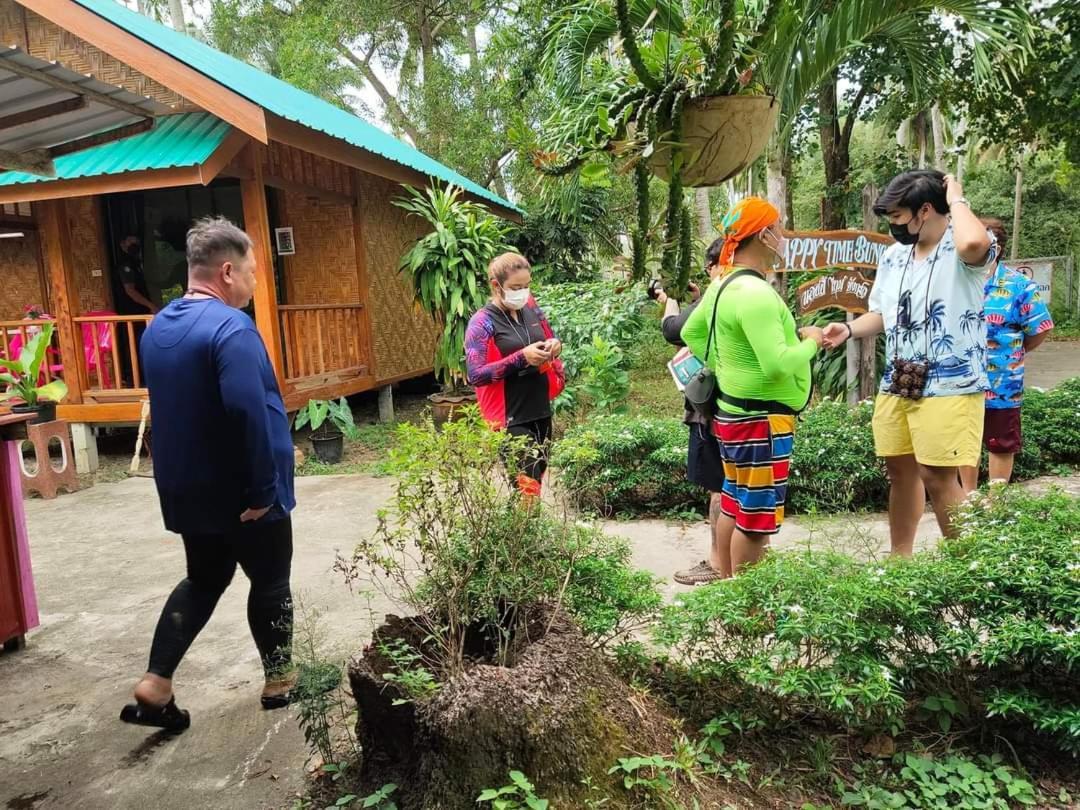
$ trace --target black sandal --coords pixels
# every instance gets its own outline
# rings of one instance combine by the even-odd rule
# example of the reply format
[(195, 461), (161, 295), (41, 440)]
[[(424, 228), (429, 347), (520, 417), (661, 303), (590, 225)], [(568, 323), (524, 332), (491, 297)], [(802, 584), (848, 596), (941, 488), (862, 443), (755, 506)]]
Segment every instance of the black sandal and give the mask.
[(263, 694), (260, 698), (261, 705), (264, 710), (274, 710), (284, 708), (290, 705), (295, 698), (293, 689), (283, 694), (268, 696)]
[(163, 706), (155, 706), (138, 702), (124, 706), (120, 714), (121, 721), (131, 724), (159, 728), (175, 732), (185, 731), (190, 725), (190, 715), (188, 711), (179, 709), (176, 704), (175, 698), (171, 698), (169, 702)]

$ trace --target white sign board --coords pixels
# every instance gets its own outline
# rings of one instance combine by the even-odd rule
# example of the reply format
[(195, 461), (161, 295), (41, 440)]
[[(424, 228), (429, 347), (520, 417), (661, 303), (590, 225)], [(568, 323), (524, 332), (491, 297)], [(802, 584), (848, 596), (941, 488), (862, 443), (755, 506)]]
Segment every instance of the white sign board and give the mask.
[(1051, 293), (1054, 265), (1057, 260), (1053, 258), (1006, 260), (1005, 265), (1022, 273), (1037, 284), (1040, 295), (1048, 305), (1051, 300)]
[(293, 231), (293, 227), (283, 227), (281, 228), (275, 228), (275, 233), (276, 251), (279, 256), (289, 255), (295, 255), (295, 247)]

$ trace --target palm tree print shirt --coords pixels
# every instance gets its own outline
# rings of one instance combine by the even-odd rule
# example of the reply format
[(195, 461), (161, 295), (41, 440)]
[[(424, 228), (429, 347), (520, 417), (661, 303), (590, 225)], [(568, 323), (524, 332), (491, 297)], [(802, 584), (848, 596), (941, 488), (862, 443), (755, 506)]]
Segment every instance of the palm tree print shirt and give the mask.
[(985, 313), (987, 325), (987, 369), (990, 386), (987, 395), (986, 407), (992, 409), (1021, 408), (1024, 392), (1025, 338), (1043, 333), (1054, 328), (1050, 313), (1038, 290), (1038, 285), (1021, 273), (1000, 263), (985, 283)]
[(928, 364), (928, 376), (924, 396), (964, 395), (985, 392), (988, 388), (986, 369), (986, 333), (984, 319), (984, 301), (985, 265), (973, 266), (963, 262), (956, 250), (951, 224), (936, 248), (923, 260), (914, 259), (914, 246), (893, 244), (882, 254), (869, 303), (869, 310), (883, 316), (887, 346), (887, 366), (881, 385), (882, 393), (893, 383), (891, 362), (894, 357)]

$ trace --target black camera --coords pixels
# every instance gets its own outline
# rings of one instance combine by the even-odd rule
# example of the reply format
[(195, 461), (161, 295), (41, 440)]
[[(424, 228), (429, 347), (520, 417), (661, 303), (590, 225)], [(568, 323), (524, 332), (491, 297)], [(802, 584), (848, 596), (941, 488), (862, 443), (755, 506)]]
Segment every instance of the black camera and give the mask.
[(647, 294), (650, 299), (654, 301), (658, 299), (659, 294), (664, 288), (663, 280), (658, 278), (653, 280), (648, 284)]
[(928, 375), (928, 364), (903, 359), (895, 357), (892, 362), (892, 378), (888, 393), (907, 399), (916, 400), (923, 399)]

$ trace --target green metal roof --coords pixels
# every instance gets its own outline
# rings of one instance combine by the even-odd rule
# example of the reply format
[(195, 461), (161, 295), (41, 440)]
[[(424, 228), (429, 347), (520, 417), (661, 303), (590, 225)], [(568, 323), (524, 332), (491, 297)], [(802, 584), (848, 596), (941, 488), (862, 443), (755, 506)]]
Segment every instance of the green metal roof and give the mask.
[(0, 186), (67, 180), (104, 175), (112, 175), (144, 170), (197, 166), (207, 160), (220, 145), (231, 130), (230, 125), (207, 113), (200, 112), (162, 116), (157, 119), (154, 128), (144, 133), (55, 158), (56, 177), (46, 177), (14, 171), (0, 172)]
[(479, 197), (515, 211), (521, 211), (511, 203), (362, 119), (186, 35), (173, 30), (126, 8), (115, 0), (74, 0), (76, 3), (276, 115), (337, 138), (422, 173), (459, 186)]

